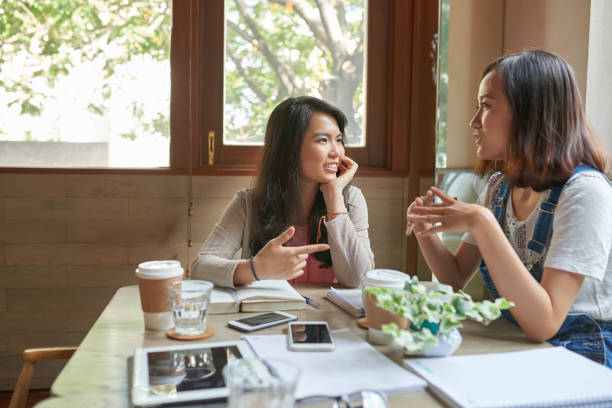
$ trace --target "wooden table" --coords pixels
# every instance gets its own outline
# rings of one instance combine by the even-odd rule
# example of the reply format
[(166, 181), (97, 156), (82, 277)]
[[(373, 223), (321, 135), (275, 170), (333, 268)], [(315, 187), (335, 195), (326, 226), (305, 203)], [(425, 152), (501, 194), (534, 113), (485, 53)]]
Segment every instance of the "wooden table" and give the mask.
[[(163, 332), (145, 331), (137, 286), (127, 286), (119, 289), (53, 384), (51, 390), (53, 397), (38, 404), (39, 408), (96, 406), (130, 407), (128, 358), (132, 356), (136, 348), (161, 346), (185, 342), (168, 339)], [(471, 321), (466, 321), (461, 331), (464, 340), (454, 355), (514, 351), (547, 346), (547, 343), (531, 343), (520, 330), (506, 321), (499, 319), (486, 327)], [(346, 328), (367, 340), (367, 331), (357, 326), (356, 319), (323, 298), (329, 287), (320, 285), (296, 286), (299, 292), (316, 300), (323, 306), (320, 310), (309, 306), (304, 310), (290, 312), (297, 314), (300, 320), (326, 320), (332, 329)], [(426, 391), (389, 396), (390, 406), (413, 407), (444, 407), (442, 403)], [(227, 327), (225, 322), (238, 316), (243, 317), (254, 314), (235, 314), (209, 315), (208, 322), (215, 330), (215, 335), (208, 342), (239, 339), (241, 333)], [(396, 346), (383, 346), (376, 348), (397, 363), (401, 362), (403, 352)], [(263, 334), (280, 334), (283, 326), (276, 326), (257, 332)]]

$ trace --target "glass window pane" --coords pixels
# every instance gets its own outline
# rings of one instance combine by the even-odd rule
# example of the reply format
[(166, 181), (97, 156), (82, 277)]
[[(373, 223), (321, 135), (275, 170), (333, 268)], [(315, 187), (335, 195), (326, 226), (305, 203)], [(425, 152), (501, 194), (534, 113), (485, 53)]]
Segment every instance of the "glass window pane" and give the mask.
[(436, 168), (446, 168), (446, 154), (448, 95), (448, 41), (450, 8), (450, 0), (440, 0), (439, 7), (440, 7), (439, 26), (438, 49), (438, 68), (437, 89), (438, 93), (437, 120), (436, 157)]
[(365, 64), (366, 0), (290, 0), (286, 1), (270, 0), (226, 0), (226, 31), (224, 144), (258, 145), (263, 143), (266, 120), (272, 108), (289, 96), (312, 95), (323, 99), (337, 106), (347, 115), (348, 125), (346, 130), (348, 144), (352, 146), (365, 146), (365, 97), (364, 68)]
[(156, 167), (169, 165), (170, 47), (171, 19), (171, 0), (74, 0), (70, 1), (42, 0), (37, 2), (9, 1), (0, 2), (0, 115), (0, 166), (31, 167)]

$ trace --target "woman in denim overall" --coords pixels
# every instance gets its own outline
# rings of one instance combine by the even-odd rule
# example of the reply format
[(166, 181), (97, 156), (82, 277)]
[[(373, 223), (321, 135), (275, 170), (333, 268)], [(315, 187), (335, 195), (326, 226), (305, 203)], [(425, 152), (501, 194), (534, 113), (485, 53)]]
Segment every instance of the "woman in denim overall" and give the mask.
[[(480, 175), (493, 173), (478, 205), (463, 203), (433, 187), (409, 206), (407, 234), (414, 232), (428, 265), (439, 280), (458, 289), (466, 286), (479, 264), (483, 282), (493, 297), (503, 296), (517, 305), (503, 315), (523, 329), (529, 338), (565, 347), (612, 368), (612, 278), (611, 251), (612, 241), (612, 190), (604, 173), (608, 157), (601, 143), (588, 128), (571, 67), (563, 59), (544, 51), (526, 51), (498, 58), (485, 69), (479, 90), (477, 111), (470, 124), (474, 131), (478, 160), (475, 172)], [(437, 232), (467, 232), (455, 254), (447, 250), (437, 236)], [(586, 228), (601, 234), (593, 236), (568, 212), (574, 207), (593, 209), (579, 215)], [(582, 248), (574, 248), (571, 243), (580, 239), (583, 233), (594, 241), (582, 243)], [(558, 205), (564, 205), (563, 217), (552, 227)], [(594, 253), (582, 249), (592, 243)], [(576, 194), (587, 190), (588, 196)], [(442, 203), (433, 203), (436, 196)], [(533, 233), (527, 233), (531, 225)]]

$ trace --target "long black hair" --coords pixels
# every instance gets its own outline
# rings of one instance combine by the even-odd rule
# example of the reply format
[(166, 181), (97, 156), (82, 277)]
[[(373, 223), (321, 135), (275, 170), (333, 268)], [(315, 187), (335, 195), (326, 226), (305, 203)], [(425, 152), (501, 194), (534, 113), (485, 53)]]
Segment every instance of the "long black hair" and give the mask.
[[(291, 225), (292, 217), (301, 206), (300, 150), (312, 116), (316, 112), (331, 115), (335, 120), (342, 135), (348, 119), (339, 109), (320, 99), (308, 96), (301, 96), (284, 100), (272, 112), (267, 123), (263, 155), (252, 201), (255, 215), (250, 240), (251, 251), (254, 255), (270, 240), (279, 235)], [(315, 243), (319, 220), (327, 211), (322, 193), (318, 191), (315, 199), (311, 222), (312, 228), (309, 234), (309, 243)], [(315, 258), (323, 263), (324, 268), (332, 265), (331, 254), (329, 250), (313, 254)], [(327, 243), (327, 230), (322, 222), (320, 243)], [(348, 185), (343, 191), (344, 200), (348, 209), (347, 197)]]

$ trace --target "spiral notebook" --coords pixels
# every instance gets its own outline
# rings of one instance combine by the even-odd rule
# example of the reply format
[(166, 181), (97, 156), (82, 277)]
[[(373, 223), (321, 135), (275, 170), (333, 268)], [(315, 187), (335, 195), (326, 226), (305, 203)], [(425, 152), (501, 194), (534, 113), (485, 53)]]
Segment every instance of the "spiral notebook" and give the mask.
[(331, 287), (324, 297), (344, 310), (356, 317), (361, 317), (365, 316), (365, 312), (362, 297), (362, 289), (338, 289)]
[(514, 352), (458, 356), (439, 358), (404, 359), (404, 365), (427, 381), (429, 389), (452, 407), (488, 407), (612, 407), (612, 370), (562, 347), (550, 347)]

